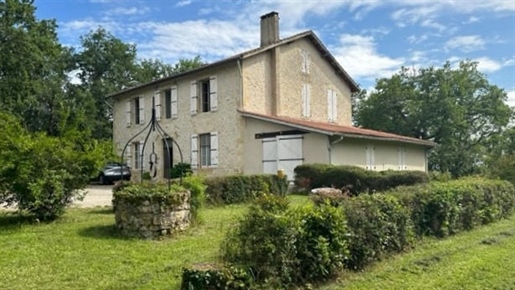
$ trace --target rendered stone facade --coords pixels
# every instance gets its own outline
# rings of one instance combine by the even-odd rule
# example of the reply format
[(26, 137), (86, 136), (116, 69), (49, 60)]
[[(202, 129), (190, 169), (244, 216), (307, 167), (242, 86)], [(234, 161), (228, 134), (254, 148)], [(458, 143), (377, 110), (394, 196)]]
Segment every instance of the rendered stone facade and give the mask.
[[(136, 148), (146, 138), (143, 134), (129, 141), (149, 123), (153, 99), (160, 116), (159, 124), (180, 147), (173, 145), (173, 164), (180, 162), (191, 163), (194, 171), (207, 175), (248, 174), (263, 173), (262, 140), (255, 136), (263, 133), (272, 135), (294, 130), (302, 130), (304, 144), (301, 159), (306, 163), (353, 164), (377, 171), (378, 166), (367, 166), (370, 156), (362, 158), (365, 146), (382, 143), (375, 155), (383, 162), (382, 168), (395, 169), (395, 159), (401, 157), (392, 148), (402, 147), (405, 142), (410, 149), (403, 155), (410, 169), (426, 170), (426, 150), (435, 145), (430, 142), (425, 143), (401, 138), (383, 136), (382, 132), (367, 131), (352, 133), (351, 95), (358, 90), (357, 86), (311, 30), (283, 39), (278, 39), (278, 14), (271, 13), (262, 18), (261, 47), (248, 51), (188, 72), (154, 81), (110, 95), (114, 102), (113, 137), (117, 154), (121, 155), (125, 145), (130, 143), (123, 157), (133, 170), (133, 178), (139, 180), (141, 172), (149, 171), (149, 160), (144, 160), (143, 169), (136, 161)], [(192, 104), (201, 96), (192, 94), (195, 86), (199, 91), (204, 80), (215, 80), (214, 99), (209, 99), (211, 104), (216, 102), (216, 108), (205, 112), (192, 113)], [(154, 133), (150, 135), (143, 155), (147, 156), (153, 151), (157, 156), (156, 178), (165, 177), (165, 161), (167, 156), (164, 152), (163, 137)], [(145, 120), (142, 124), (128, 123), (125, 119), (135, 119), (135, 112), (129, 103), (138, 99), (142, 103)], [(167, 119), (165, 113), (170, 105), (165, 103), (165, 90), (174, 90), (175, 115)], [(274, 117), (294, 118), (306, 122), (312, 122), (315, 126), (303, 126), (293, 123), (279, 125), (273, 122)], [(318, 130), (324, 123), (342, 127), (334, 130)], [(255, 113), (266, 117), (252, 120), (245, 112)], [(211, 154), (200, 154), (203, 145)], [(341, 134), (348, 127), (351, 133)], [(344, 136), (345, 142), (338, 141)]]

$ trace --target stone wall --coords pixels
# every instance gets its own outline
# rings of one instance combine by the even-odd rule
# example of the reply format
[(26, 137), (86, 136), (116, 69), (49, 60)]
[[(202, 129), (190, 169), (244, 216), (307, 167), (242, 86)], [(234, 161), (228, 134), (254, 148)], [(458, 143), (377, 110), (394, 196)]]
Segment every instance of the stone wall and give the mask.
[(186, 229), (190, 224), (190, 191), (175, 194), (184, 195), (183, 202), (177, 205), (168, 205), (155, 201), (147, 200), (136, 203), (120, 198), (115, 198), (113, 201), (115, 212), (115, 219), (117, 228), (121, 231), (123, 235), (130, 237), (135, 237), (149, 239), (154, 239), (160, 236), (170, 235), (178, 231)]

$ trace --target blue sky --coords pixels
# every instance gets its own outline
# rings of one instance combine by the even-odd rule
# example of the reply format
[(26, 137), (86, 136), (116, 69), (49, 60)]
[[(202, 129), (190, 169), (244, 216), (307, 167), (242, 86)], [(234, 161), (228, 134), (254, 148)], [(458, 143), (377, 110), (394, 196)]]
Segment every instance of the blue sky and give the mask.
[(479, 62), (479, 69), (486, 74), (491, 83), (505, 89), (508, 94), (510, 106), (515, 106), (515, 0), (364, 0), (324, 1), (306, 0), (302, 1), (256, 0), (237, 1), (191, 0), (174, 1), (164, 0), (35, 0), (38, 19), (55, 18), (59, 26), (58, 33), (61, 43), (70, 46), (78, 46), (81, 36), (101, 25), (123, 41), (136, 44), (139, 58), (155, 58), (173, 64), (180, 58), (191, 58), (199, 54), (204, 61), (212, 62), (244, 51), (259, 46), (259, 17), (271, 11), (278, 11), (280, 19), (280, 36), (285, 37), (307, 30), (313, 30), (320, 38), (340, 63), (361, 87), (368, 89), (373, 87), (376, 79), (390, 76), (404, 66), (415, 68), (433, 66), (441, 67), (447, 60), (454, 64), (461, 60), (470, 59)]

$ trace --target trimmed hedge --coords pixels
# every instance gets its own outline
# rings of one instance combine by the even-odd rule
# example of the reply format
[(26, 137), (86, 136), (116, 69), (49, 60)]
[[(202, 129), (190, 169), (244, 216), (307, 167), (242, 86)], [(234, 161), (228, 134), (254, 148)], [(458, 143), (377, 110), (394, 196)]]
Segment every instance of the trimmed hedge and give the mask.
[(298, 166), (294, 169), (295, 177), (295, 184), (299, 187), (308, 190), (320, 187), (333, 187), (342, 189), (344, 188), (350, 191), (352, 195), (357, 195), (361, 193), (367, 193), (379, 191), (383, 191), (403, 185), (413, 185), (423, 183), (427, 183), (429, 179), (426, 173), (421, 171), (397, 171), (391, 170), (376, 172), (378, 171), (368, 171), (360, 167), (343, 165), (337, 166), (326, 164), (304, 164)]
[(464, 230), (469, 230), (479, 225), (486, 224), (507, 217), (515, 209), (515, 190), (513, 185), (507, 181), (493, 180), (475, 177), (461, 179), (445, 182), (432, 182), (426, 185), (400, 188), (390, 193), (398, 198), (403, 205), (411, 210), (411, 218), (414, 224), (416, 234), (420, 236), (429, 235), (443, 237), (457, 233)]
[(248, 214), (240, 220), (239, 226), (231, 230), (226, 237), (222, 246), (222, 256), (225, 261), (242, 268), (249, 269), (253, 275), (256, 282), (266, 289), (278, 289), (289, 288), (312, 282), (324, 281), (337, 275), (343, 268), (347, 253), (345, 217), (340, 209), (330, 206), (295, 208), (288, 208), (288, 203), (286, 199), (271, 195), (265, 195), (256, 201), (251, 207)]
[[(339, 196), (327, 195), (317, 201), (317, 206), (288, 208), (287, 200), (280, 197), (265, 194), (252, 205), (247, 215), (239, 221), (239, 225), (231, 230), (224, 240), (222, 247), (222, 259), (237, 269), (248, 269), (252, 276), (252, 284), (260, 289), (285, 289), (302, 287), (310, 283), (322, 283), (335, 276), (345, 267), (352, 270), (362, 269), (367, 265), (391, 253), (401, 252), (413, 246), (415, 239), (427, 235), (442, 237), (501, 219), (513, 213), (515, 206), (515, 186), (506, 181), (492, 180), (481, 178), (467, 178), (448, 182), (433, 182), (429, 184), (397, 188), (384, 194), (365, 195), (343, 199)], [(208, 283), (219, 283), (218, 275), (213, 274)], [(211, 289), (202, 287), (193, 289)], [(334, 203), (331, 198), (338, 199)]]
[(377, 195), (364, 195), (350, 199), (346, 202), (342, 204), (347, 221), (347, 228), (349, 232), (348, 241), (350, 255), (346, 262), (347, 269), (358, 270), (363, 268), (368, 264), (379, 259), (386, 254), (392, 253), (401, 252), (411, 247), (415, 239), (412, 222), (410, 219), (410, 211), (405, 207), (393, 196), (375, 194)]
[(230, 290), (245, 290), (250, 288), (253, 281), (252, 277), (249, 273), (242, 269), (231, 266), (225, 266), (209, 264), (198, 264), (187, 268), (183, 268), (182, 277), (181, 290), (194, 290), (198, 289), (207, 290), (217, 290), (221, 289)]
[(207, 186), (206, 193), (207, 201), (214, 204), (228, 204), (241, 203), (253, 200), (260, 196), (263, 193), (269, 193), (280, 196), (285, 196), (288, 189), (288, 182), (286, 177), (282, 178), (275, 175), (266, 175), (236, 175), (210, 178), (205, 181)]

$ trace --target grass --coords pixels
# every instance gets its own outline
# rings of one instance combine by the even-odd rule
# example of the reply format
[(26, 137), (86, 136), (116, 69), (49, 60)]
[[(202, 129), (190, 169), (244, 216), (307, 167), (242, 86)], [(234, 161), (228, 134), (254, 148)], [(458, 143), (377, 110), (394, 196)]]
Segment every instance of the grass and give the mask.
[(337, 282), (320, 288), (325, 290), (346, 289), (461, 289), (515, 289), (515, 216), (508, 219), (445, 239), (428, 238), (418, 243), (413, 251), (391, 257), (368, 268), (363, 272), (345, 272)]
[[(33, 224), (28, 219), (0, 211), (0, 288), (5, 289), (179, 289), (182, 267), (191, 264), (216, 261), (219, 245), (224, 234), (247, 209), (245, 204), (215, 208), (208, 208), (203, 211), (204, 224), (189, 230), (171, 239), (148, 241), (124, 238), (118, 235), (114, 227), (114, 217), (110, 208), (70, 209), (61, 220), (49, 224)], [(360, 273), (344, 273), (341, 280), (320, 289), (515, 289), (515, 262), (515, 218), (506, 220), (443, 240), (427, 240), (411, 252), (389, 258)], [(301, 196), (289, 196), (293, 206), (307, 203), (306, 198)]]

